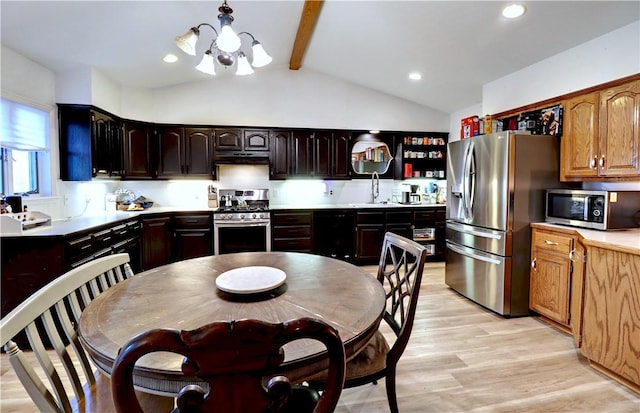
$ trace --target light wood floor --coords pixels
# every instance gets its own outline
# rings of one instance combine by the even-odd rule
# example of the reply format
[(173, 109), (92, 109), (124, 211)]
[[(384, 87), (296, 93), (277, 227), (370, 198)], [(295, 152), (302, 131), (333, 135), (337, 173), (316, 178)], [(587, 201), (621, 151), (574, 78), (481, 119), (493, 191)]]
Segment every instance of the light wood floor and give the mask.
[[(593, 370), (575, 347), (571, 337), (532, 317), (505, 319), (467, 300), (444, 285), (444, 265), (440, 263), (427, 263), (416, 318), (410, 342), (398, 366), (397, 393), (400, 412), (623, 412), (640, 413), (640, 396)], [(376, 385), (368, 385), (343, 391), (336, 413), (388, 413), (385, 385), (383, 380)], [(36, 411), (7, 362), (6, 355), (2, 354), (0, 366), (0, 413), (14, 412), (27, 413)]]

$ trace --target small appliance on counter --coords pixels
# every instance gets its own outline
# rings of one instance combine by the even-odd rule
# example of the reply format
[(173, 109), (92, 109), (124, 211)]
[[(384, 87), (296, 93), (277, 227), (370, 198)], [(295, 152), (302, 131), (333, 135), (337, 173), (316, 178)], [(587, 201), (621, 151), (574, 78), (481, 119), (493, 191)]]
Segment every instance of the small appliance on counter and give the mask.
[(601, 230), (633, 228), (640, 227), (640, 191), (616, 191), (594, 190), (558, 189), (546, 190), (546, 198), (545, 221), (551, 223)]
[(209, 185), (208, 188), (208, 207), (211, 208), (218, 208), (218, 201), (217, 190), (213, 185)]
[(9, 213), (0, 215), (0, 234), (5, 235), (21, 235), (25, 231), (38, 227), (51, 226), (51, 217), (41, 212), (33, 211), (35, 212)]

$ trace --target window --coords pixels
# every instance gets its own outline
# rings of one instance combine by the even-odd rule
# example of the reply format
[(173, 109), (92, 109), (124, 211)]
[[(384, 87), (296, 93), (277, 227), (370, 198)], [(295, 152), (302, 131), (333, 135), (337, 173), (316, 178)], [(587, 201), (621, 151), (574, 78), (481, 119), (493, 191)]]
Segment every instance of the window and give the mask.
[(50, 113), (42, 109), (2, 98), (2, 125), (0, 136), (0, 158), (1, 162), (0, 175), (0, 192), (5, 195), (14, 194), (29, 194), (50, 195), (51, 180), (50, 175), (50, 127), (49, 123)]

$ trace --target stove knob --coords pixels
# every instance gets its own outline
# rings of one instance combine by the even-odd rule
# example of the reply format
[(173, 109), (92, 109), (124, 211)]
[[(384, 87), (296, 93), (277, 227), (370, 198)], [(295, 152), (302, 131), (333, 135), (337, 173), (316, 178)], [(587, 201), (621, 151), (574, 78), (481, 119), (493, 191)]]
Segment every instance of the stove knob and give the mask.
[(256, 219), (258, 215), (255, 213), (253, 213), (252, 216), (253, 219)]
[(245, 216), (244, 214), (240, 214), (239, 218), (242, 220), (246, 217)]
[(228, 214), (226, 218), (226, 219), (231, 220), (232, 218), (232, 214)]

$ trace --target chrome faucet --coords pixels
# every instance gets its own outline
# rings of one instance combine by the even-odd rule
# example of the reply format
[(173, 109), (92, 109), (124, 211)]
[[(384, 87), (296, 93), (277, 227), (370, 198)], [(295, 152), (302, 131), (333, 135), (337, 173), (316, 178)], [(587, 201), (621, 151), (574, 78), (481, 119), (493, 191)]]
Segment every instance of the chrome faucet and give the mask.
[(371, 193), (372, 203), (374, 203), (375, 204), (377, 199), (379, 195), (379, 175), (377, 171), (372, 172), (371, 181)]

